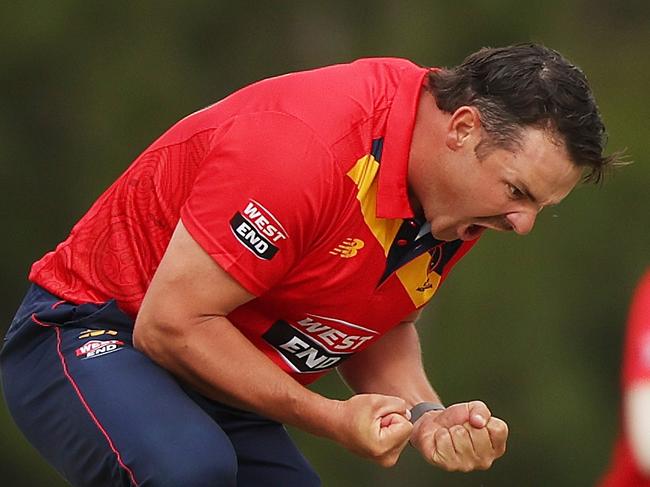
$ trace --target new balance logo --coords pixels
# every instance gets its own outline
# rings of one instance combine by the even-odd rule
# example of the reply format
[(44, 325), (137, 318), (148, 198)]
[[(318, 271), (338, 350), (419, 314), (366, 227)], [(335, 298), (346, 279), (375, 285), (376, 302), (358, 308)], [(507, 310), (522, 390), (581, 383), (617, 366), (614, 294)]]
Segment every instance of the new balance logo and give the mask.
[(342, 258), (351, 258), (357, 255), (358, 251), (363, 248), (365, 244), (362, 240), (355, 238), (347, 238), (340, 244), (329, 252), (330, 254), (339, 256)]

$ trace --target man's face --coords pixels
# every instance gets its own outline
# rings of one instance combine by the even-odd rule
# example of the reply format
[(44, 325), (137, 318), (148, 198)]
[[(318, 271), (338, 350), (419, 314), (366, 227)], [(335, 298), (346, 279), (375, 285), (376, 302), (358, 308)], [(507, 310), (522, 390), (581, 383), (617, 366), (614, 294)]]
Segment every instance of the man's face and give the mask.
[(522, 235), (531, 232), (538, 214), (544, 207), (557, 204), (571, 191), (580, 180), (582, 172), (569, 158), (563, 145), (551, 138), (546, 130), (531, 128), (524, 129), (519, 146), (511, 151), (495, 148), (479, 159), (474, 151), (481, 138), (480, 130), (471, 125), (472, 110), (468, 109), (466, 121), (454, 127), (453, 118), (444, 130), (446, 141), (444, 148), (430, 151), (426, 156), (426, 142), (418, 148), (413, 145), (409, 170), (409, 182), (415, 205), (420, 207), (431, 226), (431, 233), (437, 238), (443, 240), (472, 240), (478, 238), (485, 229), (515, 232)]

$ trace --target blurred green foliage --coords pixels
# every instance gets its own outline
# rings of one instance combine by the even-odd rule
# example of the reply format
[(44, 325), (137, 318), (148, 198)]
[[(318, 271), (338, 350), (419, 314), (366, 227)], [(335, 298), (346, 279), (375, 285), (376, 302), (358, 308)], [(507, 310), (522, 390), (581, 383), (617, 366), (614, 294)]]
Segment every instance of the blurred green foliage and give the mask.
[[(509, 453), (486, 473), (448, 474), (429, 467), (412, 450), (405, 453), (397, 467), (386, 471), (325, 441), (294, 431), (297, 441), (320, 472), (326, 486), (591, 486), (605, 468), (618, 422), (618, 372), (622, 332), (632, 287), (650, 261), (650, 181), (647, 90), (650, 85), (650, 3), (644, 1), (560, 0), (522, 2), (511, 0), (470, 0), (465, 2), (369, 0), (238, 2), (195, 0), (176, 2), (58, 0), (1, 3), (0, 8), (0, 152), (1, 210), (4, 223), (1, 318), (6, 328), (27, 286), (25, 276), (31, 263), (64, 238), (71, 227), (93, 201), (146, 145), (177, 119), (220, 98), (239, 87), (264, 77), (367, 56), (404, 56), (424, 65), (452, 65), (482, 46), (537, 40), (559, 50), (583, 68), (591, 82), (610, 133), (610, 150), (626, 148), (636, 163), (617, 172), (603, 187), (581, 187), (558, 208), (547, 209), (530, 237), (489, 235), (460, 263), (420, 322), (426, 364), (433, 381), (446, 403), (480, 398), (510, 424)], [(0, 483), (5, 486), (65, 485), (22, 438), (2, 407), (0, 411)], [(334, 375), (314, 387), (329, 396), (344, 397), (349, 393)]]

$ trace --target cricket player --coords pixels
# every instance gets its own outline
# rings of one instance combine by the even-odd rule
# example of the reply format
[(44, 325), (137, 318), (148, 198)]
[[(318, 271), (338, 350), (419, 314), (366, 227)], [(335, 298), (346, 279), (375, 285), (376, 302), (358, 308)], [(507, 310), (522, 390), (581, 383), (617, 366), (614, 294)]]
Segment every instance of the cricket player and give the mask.
[[(34, 264), (28, 277), (32, 284), (9, 329), (0, 355), (4, 394), (14, 420), (34, 447), (74, 486), (316, 486), (320, 478), (290, 440), (283, 425), (291, 425), (334, 442), (381, 465), (393, 466), (408, 443), (429, 463), (446, 470), (488, 469), (506, 450), (508, 425), (479, 400), (444, 406), (424, 372), (415, 321), (455, 265), (488, 229), (529, 234), (541, 209), (560, 203), (581, 180), (598, 181), (614, 159), (604, 155), (605, 129), (584, 73), (556, 52), (538, 44), (479, 49), (455, 68), (427, 68), (396, 58), (367, 59), (263, 80), (179, 121), (147, 148), (90, 208), (64, 241)], [(334, 400), (309, 390), (308, 384), (336, 369), (354, 392), (348, 400)]]

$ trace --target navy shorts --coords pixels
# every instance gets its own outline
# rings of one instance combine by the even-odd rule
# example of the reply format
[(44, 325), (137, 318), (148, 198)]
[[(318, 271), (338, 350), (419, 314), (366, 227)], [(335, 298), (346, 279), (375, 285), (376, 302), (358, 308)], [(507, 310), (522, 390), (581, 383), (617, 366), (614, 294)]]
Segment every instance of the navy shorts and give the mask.
[(283, 425), (258, 415), (212, 401), (185, 387), (166, 371), (132, 346), (133, 320), (122, 312), (114, 302), (77, 305), (61, 301), (38, 286), (32, 284), (7, 333), (0, 356), (3, 392), (13, 418), (28, 440), (67, 481), (76, 486), (167, 486), (171, 487), (260, 486), (304, 487), (321, 485), (318, 476), (292, 442)]

